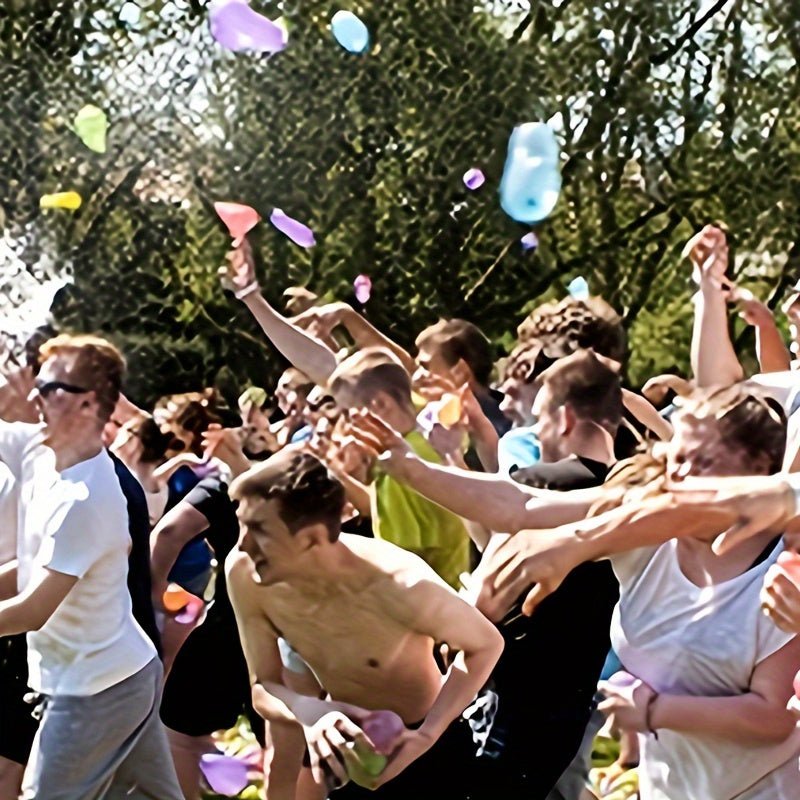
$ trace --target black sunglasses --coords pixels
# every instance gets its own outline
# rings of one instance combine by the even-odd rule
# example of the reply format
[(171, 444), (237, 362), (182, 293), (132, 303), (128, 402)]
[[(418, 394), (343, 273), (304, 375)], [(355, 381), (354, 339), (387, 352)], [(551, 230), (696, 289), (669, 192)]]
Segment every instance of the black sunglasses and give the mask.
[(36, 381), (34, 385), (39, 394), (43, 397), (46, 397), (50, 394), (59, 389), (70, 394), (80, 394), (87, 393), (91, 390), (74, 385), (59, 381)]

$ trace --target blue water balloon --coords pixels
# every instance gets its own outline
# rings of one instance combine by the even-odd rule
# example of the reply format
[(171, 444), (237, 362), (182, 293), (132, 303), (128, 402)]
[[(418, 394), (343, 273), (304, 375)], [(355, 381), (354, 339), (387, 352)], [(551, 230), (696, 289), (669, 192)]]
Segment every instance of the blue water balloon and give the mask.
[(515, 127), (509, 139), (508, 149), (509, 153), (513, 150), (523, 150), (530, 158), (539, 157), (544, 161), (554, 165), (558, 164), (559, 154), (559, 147), (554, 132), (547, 124), (539, 122), (529, 122)]
[(334, 38), (343, 48), (352, 53), (362, 53), (368, 48), (370, 41), (369, 31), (361, 19), (351, 12), (344, 10), (338, 10), (331, 19), (331, 28)]
[(543, 162), (538, 158), (508, 157), (500, 187), (501, 208), (514, 220), (528, 224), (540, 222), (550, 215), (556, 205), (561, 187), (561, 177), (557, 167)]
[(500, 187), (501, 206), (508, 215), (517, 221), (530, 224), (542, 221), (551, 213), (557, 202), (561, 187), (561, 178), (558, 166), (559, 154), (558, 146), (552, 131), (548, 126), (541, 123), (526, 123), (515, 128), (509, 139), (508, 152)]

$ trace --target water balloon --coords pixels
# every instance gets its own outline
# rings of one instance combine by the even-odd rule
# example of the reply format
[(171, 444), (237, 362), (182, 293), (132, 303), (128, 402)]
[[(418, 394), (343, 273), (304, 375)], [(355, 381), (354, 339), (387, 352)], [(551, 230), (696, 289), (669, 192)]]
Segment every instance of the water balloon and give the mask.
[(313, 231), (307, 226), (295, 219), (287, 215), (280, 208), (275, 208), (270, 216), (270, 221), (274, 226), (295, 243), (302, 247), (308, 248), (315, 245), (315, 239)]
[(334, 38), (343, 48), (349, 52), (358, 54), (362, 53), (368, 48), (370, 40), (369, 32), (362, 20), (350, 11), (338, 10), (331, 19), (331, 28)]

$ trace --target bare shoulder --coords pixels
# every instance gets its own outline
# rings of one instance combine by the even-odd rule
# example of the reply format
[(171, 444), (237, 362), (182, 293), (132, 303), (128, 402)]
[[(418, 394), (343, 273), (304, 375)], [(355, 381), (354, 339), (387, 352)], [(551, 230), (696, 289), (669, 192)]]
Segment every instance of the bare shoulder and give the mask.
[(416, 630), (427, 629), (427, 625), (420, 622), (426, 618), (439, 618), (454, 608), (459, 612), (462, 606), (469, 610), (474, 610), (419, 557), (388, 542), (345, 534), (343, 541), (351, 551), (369, 563), (376, 575), (370, 587), (375, 606), (390, 618), (403, 626)]
[(253, 564), (248, 555), (236, 546), (230, 552), (225, 561), (225, 575), (229, 593), (234, 603), (254, 598), (258, 587), (254, 579)]
[(225, 561), (224, 567), (227, 580), (233, 578), (238, 581), (247, 576), (249, 577), (252, 571), (250, 559), (239, 547), (234, 547), (229, 553)]
[(409, 587), (420, 582), (432, 581), (446, 587), (446, 585), (424, 560), (415, 554), (405, 550), (389, 542), (351, 534), (341, 534), (341, 541), (356, 555), (368, 562), (376, 571), (384, 574), (387, 579), (399, 586)]

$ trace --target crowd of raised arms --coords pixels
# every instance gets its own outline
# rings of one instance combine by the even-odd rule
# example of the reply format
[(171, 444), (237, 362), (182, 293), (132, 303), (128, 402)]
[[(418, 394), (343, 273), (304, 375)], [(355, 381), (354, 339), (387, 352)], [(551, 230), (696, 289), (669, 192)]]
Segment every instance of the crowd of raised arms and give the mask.
[[(125, 357), (107, 340), (86, 333), (40, 336), (28, 342), (26, 363), (8, 361), (0, 391), (0, 798), (198, 800), (206, 792), (281, 800), (376, 797), (409, 800), (622, 800), (797, 800), (800, 796), (800, 703), (792, 691), (800, 657), (800, 378), (792, 359), (800, 344), (800, 291), (788, 295), (782, 307), (794, 341), (788, 347), (768, 307), (728, 279), (726, 234), (708, 225), (686, 245), (695, 287), (690, 376), (656, 375), (638, 392), (625, 388), (626, 338), (622, 319), (600, 296), (570, 297), (538, 307), (519, 324), (517, 344), (497, 363), (488, 339), (466, 319), (443, 319), (421, 331), (410, 354), (345, 302), (323, 303), (308, 290), (291, 290), (283, 313), (263, 299), (247, 239), (238, 239), (221, 271), (221, 286), (252, 313), (272, 347), (291, 364), (273, 389), (246, 375), (236, 414), (209, 388), (165, 397), (149, 410), (124, 397)], [(221, 779), (214, 735), (245, 722), (259, 742), (238, 785), (232, 765)], [(728, 335), (731, 307), (755, 328), (760, 373), (746, 376)], [(593, 744), (614, 740), (616, 761), (590, 770)]]

